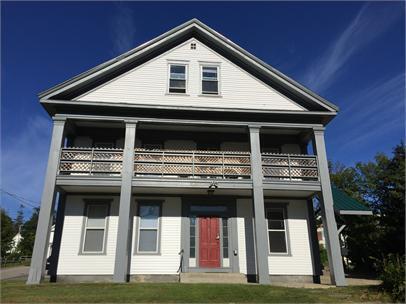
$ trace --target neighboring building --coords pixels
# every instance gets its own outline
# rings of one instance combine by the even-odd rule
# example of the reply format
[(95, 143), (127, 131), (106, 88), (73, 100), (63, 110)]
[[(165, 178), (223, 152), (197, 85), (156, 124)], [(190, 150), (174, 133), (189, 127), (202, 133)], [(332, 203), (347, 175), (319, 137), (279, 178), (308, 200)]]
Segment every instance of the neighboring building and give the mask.
[[(347, 235), (345, 232), (345, 228), (351, 225), (351, 217), (355, 215), (357, 216), (372, 215), (372, 211), (367, 207), (353, 198), (348, 195), (343, 191), (336, 187), (337, 186), (332, 185), (332, 190), (334, 206), (334, 210), (337, 216), (343, 218), (345, 224), (343, 224), (338, 228), (338, 232), (342, 256), (346, 257), (348, 252), (347, 239)], [(326, 242), (325, 231), (321, 223), (317, 228), (317, 235), (320, 246), (326, 247)], [(346, 258), (343, 260), (348, 264), (349, 260)], [(318, 219), (322, 219), (319, 214)]]
[[(338, 108), (258, 59), (212, 29), (194, 19), (130, 51), (60, 84), (40, 94), (40, 101), (54, 121), (50, 152), (31, 268), (27, 283), (37, 284), (45, 274), (43, 270), (49, 236), (48, 229), (56, 198), (60, 196), (50, 266), (51, 279), (128, 281), (128, 277), (135, 280), (174, 279), (179, 273), (229, 273), (255, 279), (262, 284), (283, 280), (318, 281), (321, 271), (312, 198), (316, 194), (322, 199), (322, 215), (327, 227), (331, 275), (334, 284), (342, 286), (345, 282), (333, 206), (323, 129), (336, 116)], [(307, 152), (308, 144), (313, 144), (314, 156)]]
[(16, 252), (16, 251), (18, 247), (23, 238), (21, 234), (21, 227), (19, 227), (19, 231), (17, 233), (13, 238), (12, 240), (10, 249), (6, 252), (8, 253), (12, 253)]

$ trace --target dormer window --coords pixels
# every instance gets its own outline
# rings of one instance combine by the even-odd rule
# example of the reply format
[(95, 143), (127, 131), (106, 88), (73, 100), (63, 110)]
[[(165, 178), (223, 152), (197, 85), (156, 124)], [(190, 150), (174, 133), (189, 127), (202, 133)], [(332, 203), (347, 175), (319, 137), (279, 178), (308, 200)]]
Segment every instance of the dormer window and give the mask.
[(219, 82), (218, 84), (219, 67), (217, 66), (202, 66), (201, 73), (202, 71), (202, 94), (213, 95), (218, 95), (219, 93)]
[(178, 64), (170, 64), (169, 87), (169, 93), (186, 93), (186, 81), (187, 77), (186, 72), (187, 70), (186, 65)]

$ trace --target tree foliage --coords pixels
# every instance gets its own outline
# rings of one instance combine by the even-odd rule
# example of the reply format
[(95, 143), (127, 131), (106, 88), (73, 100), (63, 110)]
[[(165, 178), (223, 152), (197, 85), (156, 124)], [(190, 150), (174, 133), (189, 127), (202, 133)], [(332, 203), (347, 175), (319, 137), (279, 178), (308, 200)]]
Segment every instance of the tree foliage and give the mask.
[(1, 257), (2, 259), (6, 257), (12, 245), (12, 241), (14, 236), (14, 232), (13, 221), (9, 215), (8, 215), (4, 209), (1, 209)]
[(24, 256), (31, 256), (34, 244), (35, 236), (37, 225), (39, 213), (39, 208), (35, 208), (33, 213), (29, 220), (26, 221), (22, 227), (21, 232), (22, 238), (23, 238), (19, 245), (19, 250), (21, 255)]
[(390, 254), (405, 255), (405, 147), (403, 142), (393, 149), (393, 153), (391, 157), (381, 154), (377, 154), (374, 160), (366, 163), (359, 162), (353, 167), (346, 167), (341, 164), (330, 164), (331, 178), (332, 182), (350, 196), (367, 205), (373, 210), (374, 216), (355, 216), (338, 218), (338, 222), (350, 222), (346, 231), (348, 236), (347, 241), (349, 252), (349, 257), (354, 267), (360, 270), (370, 270), (376, 261)]

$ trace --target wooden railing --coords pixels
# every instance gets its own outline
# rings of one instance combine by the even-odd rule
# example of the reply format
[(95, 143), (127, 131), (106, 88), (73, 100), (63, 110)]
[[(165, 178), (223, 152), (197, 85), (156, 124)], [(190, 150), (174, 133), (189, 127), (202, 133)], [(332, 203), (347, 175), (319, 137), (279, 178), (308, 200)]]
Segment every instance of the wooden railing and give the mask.
[[(202, 151), (158, 150), (135, 149), (134, 160), (134, 176), (139, 177), (197, 178), (244, 179), (251, 179), (250, 152)], [(123, 157), (123, 149), (77, 148), (63, 148), (61, 152), (59, 170), (59, 175), (98, 175), (121, 176)], [(262, 153), (262, 166), (264, 179), (275, 180), (285, 180), (315, 181), (319, 180), (316, 156), (308, 155), (295, 155)]]
[(262, 153), (262, 167), (263, 171), (264, 179), (281, 180), (288, 180), (311, 181), (318, 181), (319, 179), (317, 161), (317, 157), (313, 155), (298, 155), (282, 154)]
[(155, 150), (135, 149), (135, 176), (142, 176), (182, 177), (191, 178), (242, 178), (249, 179), (251, 175), (250, 162), (250, 154), (247, 152), (233, 152), (211, 151), (190, 151), (168, 150)]
[(108, 175), (117, 176), (121, 175), (123, 156), (123, 149), (112, 149), (90, 148), (63, 148), (61, 152), (59, 170), (59, 174), (64, 175)]

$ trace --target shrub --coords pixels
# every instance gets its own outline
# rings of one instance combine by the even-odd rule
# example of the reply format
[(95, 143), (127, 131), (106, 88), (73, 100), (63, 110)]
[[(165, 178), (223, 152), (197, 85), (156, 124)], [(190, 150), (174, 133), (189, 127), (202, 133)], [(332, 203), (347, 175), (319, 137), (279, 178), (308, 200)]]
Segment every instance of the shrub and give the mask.
[(326, 248), (322, 245), (320, 243), (319, 248), (321, 262), (323, 266), (324, 267), (328, 267), (328, 256)]
[(382, 286), (386, 291), (390, 293), (392, 298), (394, 301), (404, 303), (405, 301), (405, 256), (401, 257), (398, 255), (389, 254), (388, 256), (384, 258), (382, 262), (379, 263), (378, 268), (380, 273), (379, 278), (383, 281)]

